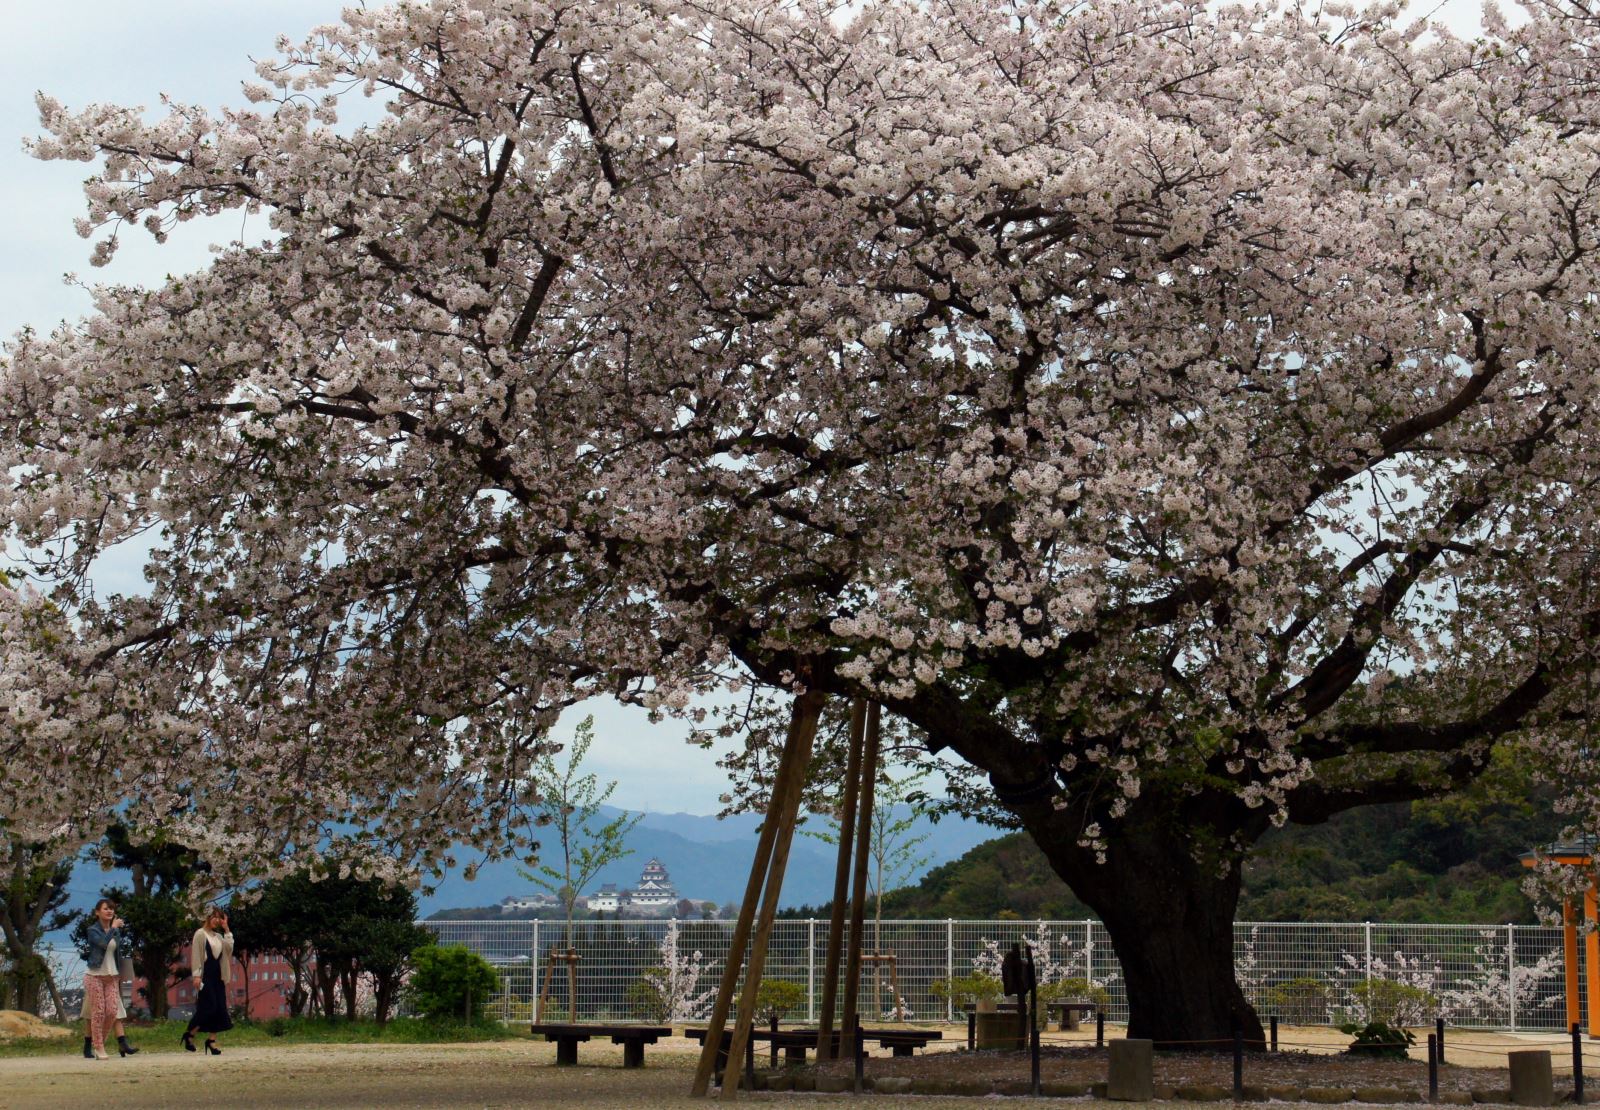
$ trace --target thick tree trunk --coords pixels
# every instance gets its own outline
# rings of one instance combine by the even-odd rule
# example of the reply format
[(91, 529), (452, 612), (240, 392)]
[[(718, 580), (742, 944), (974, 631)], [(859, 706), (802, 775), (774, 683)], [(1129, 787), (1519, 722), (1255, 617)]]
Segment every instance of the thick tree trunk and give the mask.
[(35, 1016), (39, 1015), (41, 999), (46, 981), (44, 961), (30, 950), (25, 956), (14, 961), (12, 971), (18, 1002), (17, 1009)]
[(145, 979), (146, 986), (142, 990), (152, 1019), (156, 1021), (166, 1020), (168, 1012), (168, 994), (176, 953), (169, 951), (161, 953), (147, 948), (134, 959), (137, 972)]
[(1237, 984), (1234, 972), (1233, 920), (1240, 892), (1242, 853), (1225, 849), (1195, 852), (1195, 845), (1222, 842), (1205, 828), (1184, 827), (1176, 809), (1153, 800), (1134, 809), (1110, 831), (1104, 864), (1076, 843), (1078, 825), (1059, 814), (1028, 827), (1057, 873), (1099, 914), (1109, 932), (1122, 969), (1130, 1010), (1128, 1037), (1147, 1038), (1174, 1049), (1223, 1049), (1238, 1028), (1247, 1042), (1259, 1046), (1263, 1039), (1261, 1021)]

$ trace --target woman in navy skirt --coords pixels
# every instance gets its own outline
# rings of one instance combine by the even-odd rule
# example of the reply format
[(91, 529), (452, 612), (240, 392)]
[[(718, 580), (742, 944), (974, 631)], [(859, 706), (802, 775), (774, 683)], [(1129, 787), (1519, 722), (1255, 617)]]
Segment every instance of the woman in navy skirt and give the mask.
[(196, 1030), (208, 1034), (203, 1044), (208, 1054), (219, 1055), (221, 1050), (216, 1043), (216, 1035), (232, 1028), (227, 999), (227, 985), (230, 981), (234, 939), (228, 928), (227, 914), (219, 908), (213, 907), (208, 910), (204, 925), (195, 933), (191, 943), (190, 958), (192, 980), (196, 989), (195, 1011), (181, 1040), (186, 1050), (195, 1051), (193, 1035)]

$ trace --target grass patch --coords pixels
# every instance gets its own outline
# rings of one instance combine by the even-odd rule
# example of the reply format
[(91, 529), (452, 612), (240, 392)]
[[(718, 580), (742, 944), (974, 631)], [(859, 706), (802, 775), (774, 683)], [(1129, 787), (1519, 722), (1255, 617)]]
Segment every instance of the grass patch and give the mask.
[[(279, 1045), (380, 1043), (391, 1044), (459, 1043), (529, 1039), (529, 1035), (492, 1020), (469, 1023), (459, 1019), (395, 1018), (382, 1027), (370, 1020), (349, 1021), (322, 1018), (276, 1019), (238, 1024), (220, 1038), (223, 1047), (267, 1047)], [(172, 1021), (155, 1023), (128, 1023), (129, 1040), (143, 1052), (183, 1052), (180, 1041), (186, 1022)], [(59, 1039), (21, 1039), (0, 1043), (0, 1058), (81, 1053), (83, 1030), (81, 1023), (70, 1026), (72, 1036)], [(115, 1044), (108, 1039), (108, 1051), (115, 1056)], [(196, 1034), (197, 1045), (204, 1036)]]

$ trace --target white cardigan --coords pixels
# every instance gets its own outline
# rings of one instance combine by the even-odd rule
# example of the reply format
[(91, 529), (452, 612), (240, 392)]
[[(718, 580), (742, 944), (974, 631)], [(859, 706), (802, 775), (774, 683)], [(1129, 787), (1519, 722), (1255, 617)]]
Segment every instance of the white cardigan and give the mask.
[[(234, 939), (230, 931), (219, 935), (209, 932), (203, 927), (195, 932), (191, 942), (190, 964), (192, 976), (198, 978), (202, 975), (207, 948), (217, 956), (220, 964), (221, 979), (225, 984), (231, 982), (231, 968)], [(220, 953), (212, 945), (213, 940), (222, 947)]]

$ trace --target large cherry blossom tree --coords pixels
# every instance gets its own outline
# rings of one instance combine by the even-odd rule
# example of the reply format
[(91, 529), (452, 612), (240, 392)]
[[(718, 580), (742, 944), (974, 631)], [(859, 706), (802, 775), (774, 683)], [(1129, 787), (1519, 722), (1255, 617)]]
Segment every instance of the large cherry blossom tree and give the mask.
[[(89, 320), (12, 341), (0, 373), (11, 538), (110, 659), (137, 668), (196, 739), (184, 797), (198, 827), (247, 833), (261, 853), (308, 841), (338, 818), (395, 841), (501, 837), (542, 731), (561, 706), (600, 692), (693, 714), (700, 694), (739, 683), (873, 697), (990, 780), (986, 799), (1026, 830), (1109, 928), (1125, 970), (1134, 1034), (1182, 1041), (1260, 1028), (1232, 975), (1232, 917), (1249, 846), (1274, 823), (1452, 790), (1480, 773), (1496, 745), (1524, 744), (1591, 819), (1584, 739), (1597, 620), (1595, 220), (1600, 184), (1600, 109), (1591, 22), (1540, 8), (1513, 29), (1491, 11), (1482, 42), (1401, 23), (1393, 10), (1230, 8), (1140, 0), (1094, 3), (884, 0), (850, 7), (748, 0), (439, 0), (355, 11), (258, 67), (252, 111), (68, 109), (45, 97), (39, 156), (96, 162), (81, 230), (104, 259), (123, 235), (213, 213), (263, 213), (272, 232), (156, 289), (104, 288)], [(148, 594), (82, 605), (91, 561), (136, 535), (153, 539)], [(340, 124), (342, 99), (366, 92), (387, 106), (378, 124)]]

